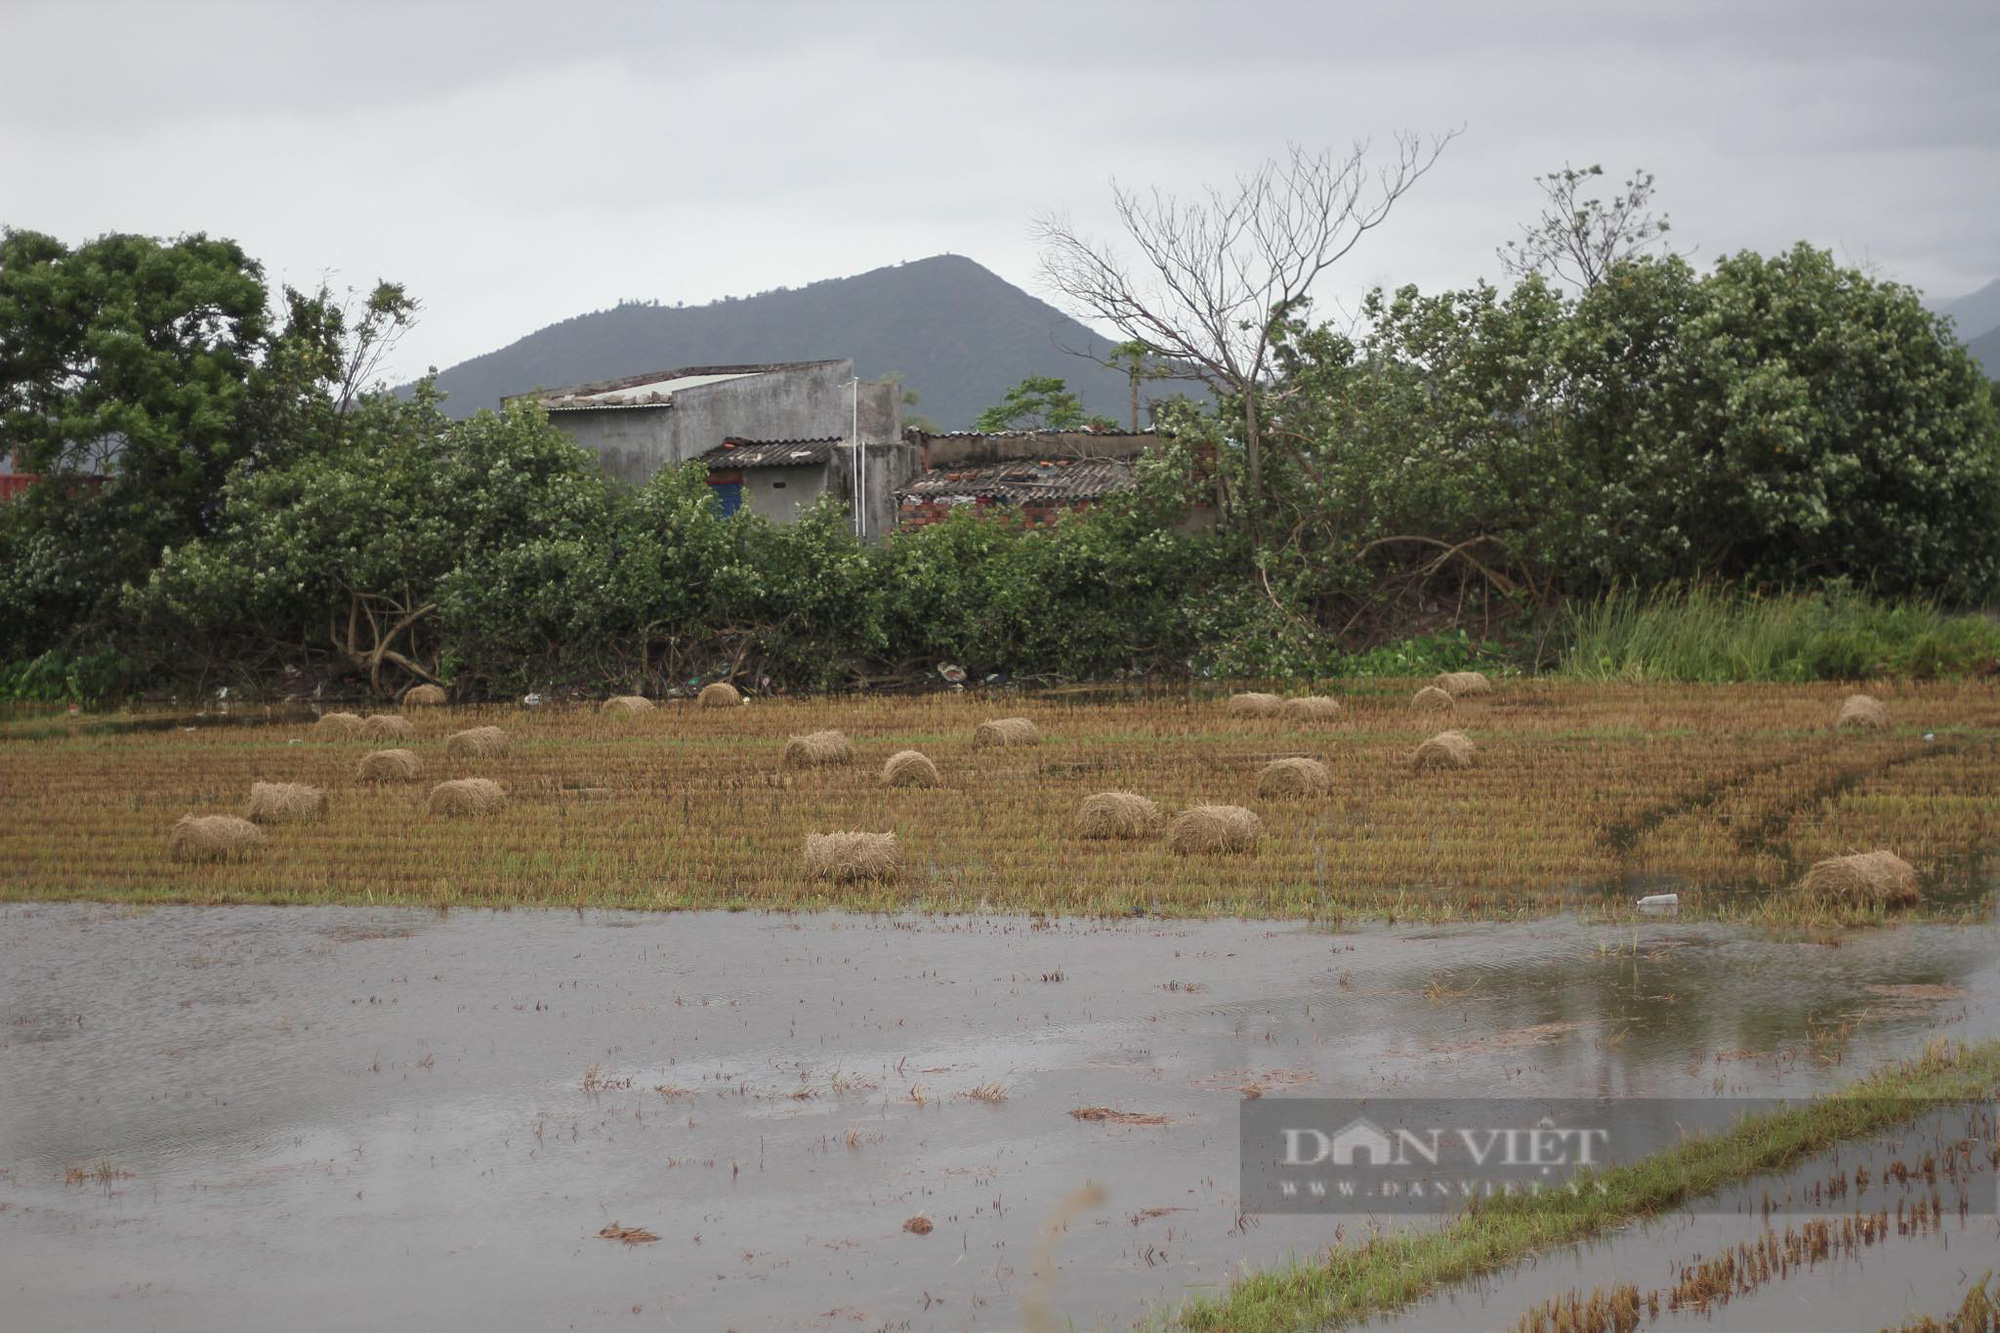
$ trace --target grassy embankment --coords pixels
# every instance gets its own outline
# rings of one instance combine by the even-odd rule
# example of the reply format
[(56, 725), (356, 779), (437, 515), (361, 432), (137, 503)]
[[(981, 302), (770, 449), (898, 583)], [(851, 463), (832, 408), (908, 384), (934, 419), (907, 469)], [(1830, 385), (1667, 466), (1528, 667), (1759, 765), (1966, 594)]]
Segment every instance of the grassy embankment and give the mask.
[[(675, 702), (635, 716), (548, 707), (413, 711), (424, 775), (415, 785), (368, 786), (354, 772), (373, 742), (320, 740), (299, 722), (113, 734), (46, 720), (0, 724), (0, 897), (205, 902), (976, 910), (1450, 920), (1512, 918), (1577, 907), (1616, 912), (1656, 884), (1684, 889), (1683, 914), (1800, 922), (1867, 919), (1871, 913), (1807, 905), (1785, 887), (1817, 857), (1891, 847), (1933, 879), (1928, 914), (1954, 920), (1987, 910), (1973, 868), (2000, 840), (2000, 691), (1984, 681), (1885, 687), (1891, 727), (1858, 733), (1831, 727), (1844, 687), (1638, 685), (1513, 680), (1442, 715), (1411, 712), (1412, 680), (1348, 687), (1340, 716), (1323, 723), (1236, 716), (1214, 697), (984, 699), (954, 695), (766, 700), (720, 712)], [(1110, 788), (1145, 793), (1169, 813), (1194, 801), (1245, 804), (1264, 820), (1263, 839), (1248, 853), (1177, 857), (1158, 836), (1135, 842), (1080, 841), (1069, 824), (1082, 797)], [(184, 864), (168, 858), (166, 832), (183, 813), (241, 813), (252, 781), (304, 782), (327, 788), (325, 819), (270, 829), (269, 845), (232, 864)], [(899, 834), (907, 869), (895, 883), (835, 886), (804, 878), (799, 859), (806, 834), (847, 828)], [(430, 817), (422, 806), (430, 782), (479, 775), (510, 789), (505, 809), (479, 818)], [(1259, 798), (1256, 769), (1284, 754), (1318, 757), (1332, 773), (1331, 791), (1305, 798)], [(780, 765), (787, 736), (832, 726), (857, 747), (853, 766), (793, 772)], [(1415, 773), (1407, 759), (1420, 740), (1448, 726), (1466, 731), (1479, 748), (1469, 770)], [(1034, 748), (974, 749), (970, 738), (983, 717), (1030, 715), (1046, 739)], [(884, 788), (877, 776), (884, 759), (904, 747), (928, 753), (943, 774), (940, 788)], [(478, 723), (505, 727), (511, 747), (496, 759), (448, 759), (443, 737)]]

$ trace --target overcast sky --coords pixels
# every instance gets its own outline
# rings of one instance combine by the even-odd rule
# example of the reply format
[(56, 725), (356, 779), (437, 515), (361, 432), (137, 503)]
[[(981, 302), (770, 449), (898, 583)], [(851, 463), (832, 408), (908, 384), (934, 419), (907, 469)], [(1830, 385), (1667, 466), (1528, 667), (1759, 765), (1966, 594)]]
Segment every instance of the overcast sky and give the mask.
[(1376, 282), (1442, 286), (1498, 276), (1493, 250), (1539, 207), (1533, 176), (1566, 162), (1653, 170), (1675, 240), (1701, 262), (1740, 248), (1776, 249), (1803, 238), (1945, 298), (2000, 277), (2000, 5), (1801, 0), (1797, 3), (1530, 5), (1142, 0), (672, 3), (627, 5), (255, 0), (224, 4), (0, 1), (0, 222), (77, 240), (108, 231), (230, 235), (288, 283), (404, 281), (425, 306), (421, 325), (398, 350), (398, 378), (488, 351), (555, 320), (631, 297), (695, 303), (956, 251), (1036, 291), (1030, 219), (1052, 209), (1105, 229), (1110, 181), (1184, 189), (1227, 178), (1296, 140), (1314, 146), (1465, 127), (1436, 168), (1321, 288), (1322, 299), (1349, 299)]

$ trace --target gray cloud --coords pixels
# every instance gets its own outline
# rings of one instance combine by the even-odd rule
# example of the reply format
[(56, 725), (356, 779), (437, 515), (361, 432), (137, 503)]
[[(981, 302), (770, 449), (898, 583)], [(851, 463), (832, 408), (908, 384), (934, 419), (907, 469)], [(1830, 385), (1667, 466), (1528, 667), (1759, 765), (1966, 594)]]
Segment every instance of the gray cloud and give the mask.
[(0, 31), (14, 55), (0, 100), (0, 221), (77, 238), (112, 230), (231, 234), (287, 281), (402, 279), (426, 302), (426, 320), (400, 350), (399, 374), (464, 359), (553, 320), (630, 296), (693, 302), (815, 280), (950, 249), (1031, 285), (1030, 217), (1054, 209), (1107, 228), (1108, 179), (1186, 190), (1233, 174), (1283, 146), (1466, 127), (1437, 169), (1321, 291), (1348, 302), (1374, 282), (1458, 283), (1497, 275), (1492, 252), (1539, 203), (1531, 177), (1566, 161), (1653, 169), (1677, 239), (1704, 257), (1807, 240), (1948, 297), (2000, 276), (2000, 169), (1999, 14), (1989, 2), (1880, 7), (1853, 3), (1685, 4), (1628, 12), (1597, 4), (1370, 6), (1330, 3), (698, 3), (656, 5), (391, 3), (90, 4), (10, 5)]

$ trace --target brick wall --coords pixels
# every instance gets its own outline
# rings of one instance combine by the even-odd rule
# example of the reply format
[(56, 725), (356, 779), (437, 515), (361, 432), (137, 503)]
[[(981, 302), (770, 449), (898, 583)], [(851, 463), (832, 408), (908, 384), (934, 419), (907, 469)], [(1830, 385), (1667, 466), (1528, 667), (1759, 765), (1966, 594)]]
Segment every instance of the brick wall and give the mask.
[(1013, 504), (981, 497), (964, 499), (957, 502), (942, 498), (905, 498), (899, 505), (897, 531), (907, 531), (940, 521), (957, 511), (968, 509), (979, 514), (1036, 528), (1053, 525), (1063, 513), (1083, 511), (1095, 503), (1089, 500), (1047, 501)]

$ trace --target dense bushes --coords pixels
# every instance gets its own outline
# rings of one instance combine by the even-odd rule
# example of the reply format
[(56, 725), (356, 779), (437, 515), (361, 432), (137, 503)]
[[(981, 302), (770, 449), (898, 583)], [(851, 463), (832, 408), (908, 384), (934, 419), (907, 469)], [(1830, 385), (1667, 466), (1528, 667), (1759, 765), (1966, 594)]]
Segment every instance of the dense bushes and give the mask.
[[(98, 697), (127, 682), (310, 683), (357, 674), (384, 692), (428, 676), (476, 693), (559, 687), (653, 691), (717, 674), (795, 688), (834, 687), (958, 663), (976, 676), (1082, 680), (1131, 672), (1252, 677), (1428, 672), (1509, 661), (1590, 673), (1725, 679), (1968, 670), (1992, 658), (1992, 627), (1931, 609), (1990, 601), (2000, 577), (2000, 446), (1991, 385), (1912, 291), (1839, 268), (1821, 251), (1729, 256), (1703, 276), (1678, 259), (1628, 261), (1576, 298), (1529, 277), (1510, 292), (1376, 293), (1358, 335), (1284, 315), (1277, 376), (1267, 388), (1263, 510), (1248, 514), (1234, 403), (1170, 405), (1136, 494), (1036, 532), (965, 515), (863, 547), (832, 500), (784, 526), (718, 512), (699, 464), (621, 487), (532, 406), (449, 421), (427, 387), (404, 399), (354, 394), (363, 366), (412, 309), (398, 288), (380, 286), (353, 321), (327, 297), (288, 292), (282, 330), (260, 315), (258, 269), (229, 245), (111, 238), (74, 252), (25, 233), (7, 233), (0, 258), (0, 425), (58, 476), (0, 509), (1, 695)], [(1832, 581), (1828, 596), (1662, 595), (1662, 587), (1813, 589)], [(101, 491), (78, 477), (112, 439), (124, 453)], [(85, 374), (95, 346), (126, 357), (102, 383)], [(1212, 531), (1182, 522), (1193, 504), (1217, 519)], [(196, 368), (175, 393), (174, 358)], [(66, 314), (44, 329), (51, 293)], [(1917, 604), (1885, 607), (1850, 589)]]

